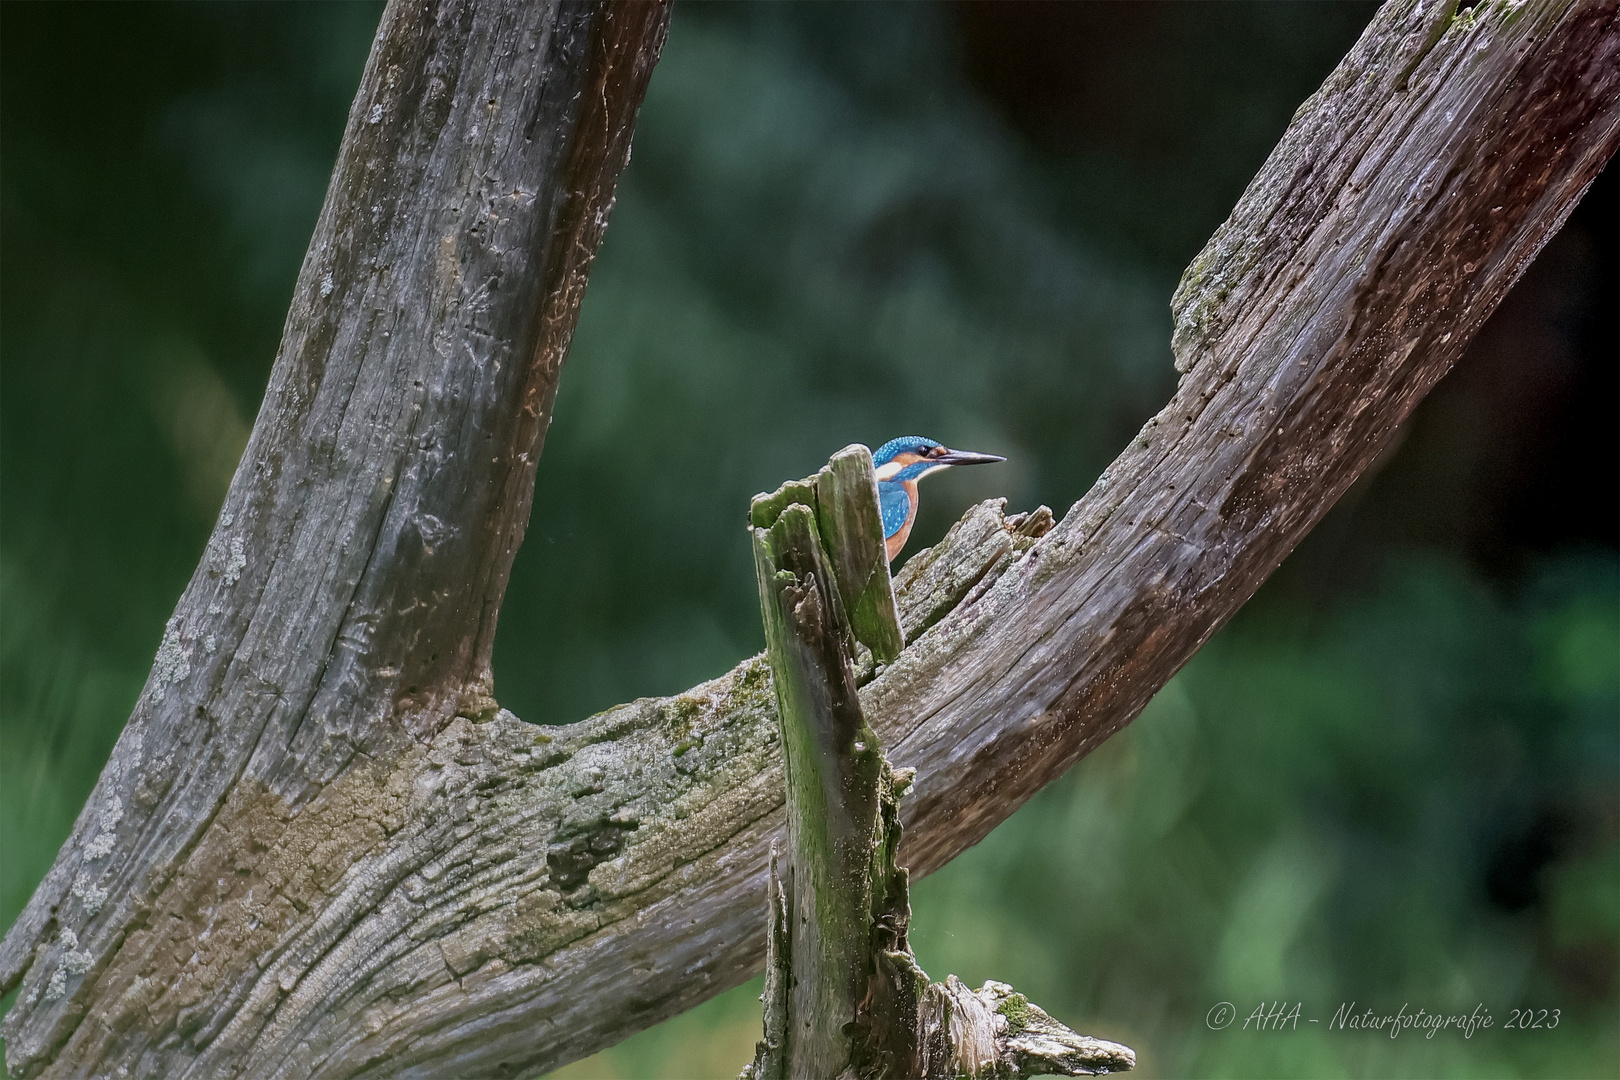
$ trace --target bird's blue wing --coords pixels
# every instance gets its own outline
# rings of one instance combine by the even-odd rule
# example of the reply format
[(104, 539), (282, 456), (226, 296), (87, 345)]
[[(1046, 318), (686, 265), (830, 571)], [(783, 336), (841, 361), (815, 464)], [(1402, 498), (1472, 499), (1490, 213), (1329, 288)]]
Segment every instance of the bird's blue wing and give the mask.
[(904, 527), (911, 514), (910, 497), (902, 484), (889, 482), (878, 482), (880, 509), (885, 538), (892, 537)]

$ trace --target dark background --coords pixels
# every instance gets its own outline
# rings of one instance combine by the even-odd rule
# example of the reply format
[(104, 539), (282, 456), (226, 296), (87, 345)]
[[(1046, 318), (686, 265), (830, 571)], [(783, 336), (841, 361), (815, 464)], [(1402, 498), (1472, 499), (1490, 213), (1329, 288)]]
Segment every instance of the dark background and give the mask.
[[(495, 659), (498, 697), (527, 720), (565, 723), (634, 696), (675, 692), (726, 669), (762, 644), (742, 516), (749, 494), (810, 471), (841, 444), (913, 433), (1010, 457), (1009, 464), (931, 480), (911, 549), (926, 545), (976, 498), (1065, 510), (1171, 392), (1169, 293), (1288, 123), (1372, 16), (1367, 3), (679, 6), (588, 296), (540, 470), (533, 523), (513, 576)], [(915, 893), (915, 946), (931, 974), (1009, 980), (1068, 1024), (1136, 1046), (1144, 1075), (1620, 1075), (1615, 983), (1620, 954), (1620, 623), (1616, 171), (1612, 165), (1391, 449), (1242, 612), (1129, 728)], [(108, 5), (0, 5), (0, 920), (8, 926), (55, 854), (133, 703), (174, 602), (200, 554), (258, 403), (379, 10), (374, 4)], [(581, 1076), (734, 1076), (757, 1038), (758, 1006), (745, 988), (565, 1072)], [(1499, 1026), (1470, 1038), (1324, 1031), (1340, 1003), (1382, 1012), (1491, 1010)], [(1261, 1001), (1301, 1003), (1299, 1030), (1257, 1034), (1240, 1023)], [(1559, 1009), (1556, 1029), (1502, 1031), (1511, 1008)], [(1239, 1024), (1211, 1032), (1205, 1013), (1222, 999), (1239, 1006)]]

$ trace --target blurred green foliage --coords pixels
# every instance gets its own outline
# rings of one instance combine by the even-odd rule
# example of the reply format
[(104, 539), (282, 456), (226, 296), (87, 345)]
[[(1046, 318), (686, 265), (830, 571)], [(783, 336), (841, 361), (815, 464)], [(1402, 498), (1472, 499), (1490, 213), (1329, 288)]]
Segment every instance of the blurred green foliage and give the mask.
[[(1025, 6), (682, 5), (650, 91), (540, 464), (534, 517), (509, 590), (496, 657), (497, 694), (526, 720), (563, 723), (637, 695), (674, 692), (727, 668), (762, 643), (742, 518), (750, 494), (812, 470), (840, 445), (912, 432), (1011, 457), (1010, 464), (930, 481), (917, 547), (979, 497), (1065, 509), (1172, 390), (1167, 299), (1178, 274), (1369, 15), (1366, 5), (1107, 5), (1061, 9), (1059, 36)], [(1610, 532), (1549, 527), (1513, 559), (1480, 558), (1516, 519), (1462, 481), (1504, 430), (1458, 372), (1436, 395), (1382, 475), (1358, 486), (1270, 585), (1126, 729), (945, 870), (916, 885), (913, 944), (932, 974), (1009, 980), (1068, 1023), (1136, 1046), (1147, 1076), (1607, 1076), (1620, 1074), (1615, 972), (1620, 936), (1620, 581)], [(0, 915), (8, 926), (55, 854), (133, 703), (172, 605), (200, 553), (261, 392), (378, 11), (376, 5), (10, 5), (0, 8)], [(757, 987), (740, 989), (563, 1072), (570, 1076), (734, 1076), (758, 1035)], [(1578, 364), (1594, 256), (1562, 237), (1526, 282), (1507, 396), (1529, 350)], [(1377, 1011), (1490, 1009), (1499, 1026), (1470, 1039), (1323, 1030), (1348, 1001)], [(1242, 1029), (1260, 1002), (1301, 1002), (1298, 1031)], [(1502, 1031), (1510, 1008), (1561, 1009), (1556, 1030)], [(1221, 1000), (1239, 1007), (1233, 1027), (1211, 1031), (1205, 1014)], [(1601, 485), (1585, 493), (1608, 521), (1615, 491)], [(1541, 292), (1565, 305), (1538, 316)]]

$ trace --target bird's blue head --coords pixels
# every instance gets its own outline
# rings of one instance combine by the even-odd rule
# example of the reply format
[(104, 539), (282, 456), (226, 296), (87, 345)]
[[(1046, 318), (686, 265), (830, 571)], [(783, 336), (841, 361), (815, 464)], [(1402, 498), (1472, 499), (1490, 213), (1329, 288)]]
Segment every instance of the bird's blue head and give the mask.
[(952, 450), (932, 440), (916, 436), (905, 436), (888, 441), (878, 448), (873, 455), (877, 478), (880, 482), (914, 482), (927, 475), (958, 465), (998, 462), (1006, 459), (999, 456)]
[(909, 436), (894, 439), (882, 445), (873, 455), (887, 555), (891, 563), (906, 543), (917, 514), (918, 481), (929, 474), (958, 465), (1005, 461), (999, 456), (952, 450), (927, 438)]

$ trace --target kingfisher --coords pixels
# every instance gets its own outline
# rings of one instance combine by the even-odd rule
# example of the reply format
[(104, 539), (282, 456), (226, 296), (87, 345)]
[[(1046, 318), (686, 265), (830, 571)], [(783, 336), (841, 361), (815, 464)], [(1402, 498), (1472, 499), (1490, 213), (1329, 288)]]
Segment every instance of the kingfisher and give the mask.
[(905, 545), (914, 523), (918, 507), (918, 482), (924, 477), (955, 466), (999, 462), (1007, 459), (995, 455), (952, 450), (927, 438), (907, 436), (890, 440), (878, 448), (873, 455), (886, 543), (887, 558), (891, 562)]

